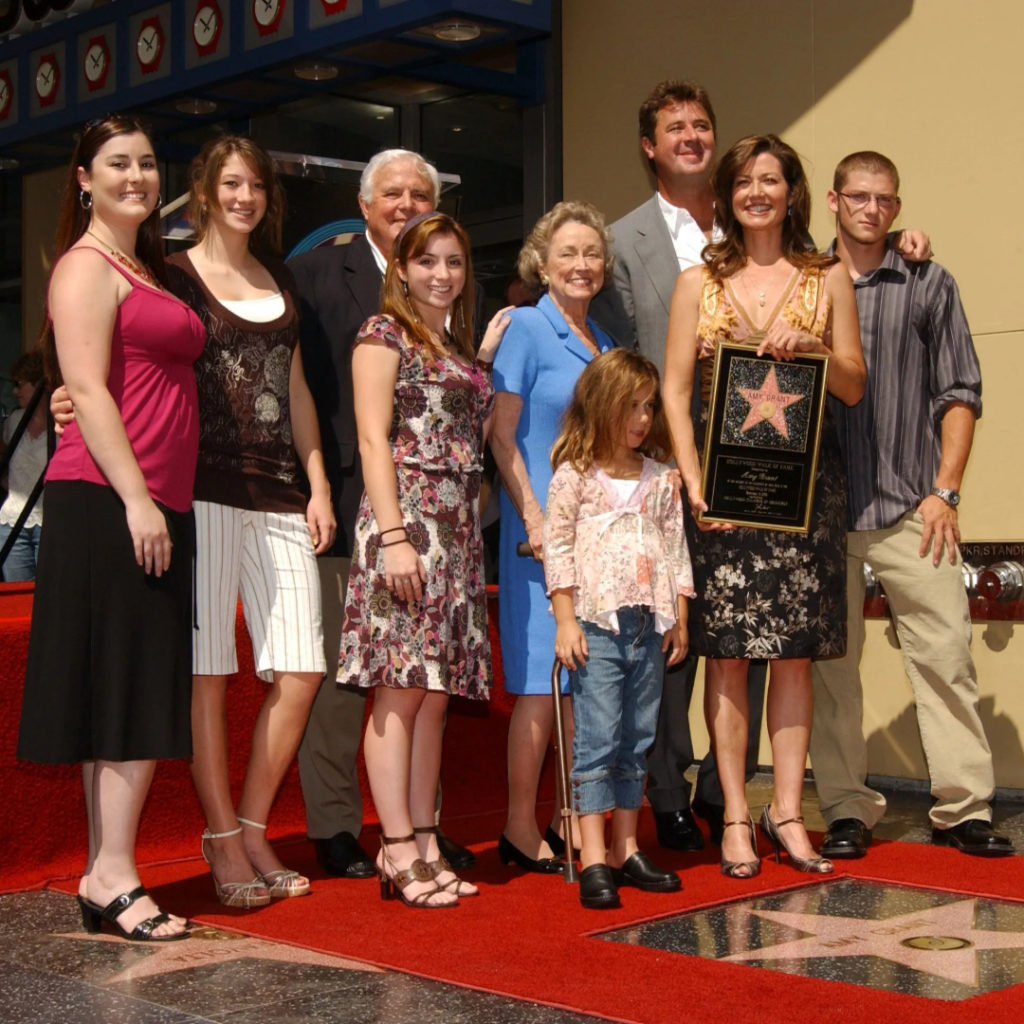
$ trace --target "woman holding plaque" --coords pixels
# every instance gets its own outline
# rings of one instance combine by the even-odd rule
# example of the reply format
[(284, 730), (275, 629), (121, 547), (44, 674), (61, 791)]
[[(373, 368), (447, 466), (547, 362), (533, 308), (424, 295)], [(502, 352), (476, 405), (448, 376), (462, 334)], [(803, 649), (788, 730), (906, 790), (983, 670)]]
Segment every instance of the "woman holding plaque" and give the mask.
[[(810, 658), (838, 655), (845, 649), (845, 478), (836, 434), (826, 409), (823, 420), (808, 532), (688, 523), (697, 595), (690, 614), (690, 648), (706, 657), (705, 713), (726, 800), (721, 872), (735, 878), (751, 878), (760, 871), (753, 825), (744, 794), (744, 759), (747, 731), (747, 660), (764, 657), (772, 662), (766, 716), (772, 745), (775, 783), (772, 801), (763, 810), (759, 825), (778, 853), (781, 845), (798, 871), (830, 873), (833, 865), (813, 850), (799, 813), (812, 712)], [(852, 282), (840, 263), (813, 250), (808, 230), (810, 207), (808, 184), (797, 153), (775, 135), (742, 138), (724, 155), (713, 177), (717, 217), (725, 237), (704, 250), (704, 265), (681, 273), (672, 301), (666, 355), (664, 400), (675, 452), (694, 518), (708, 509), (701, 492), (701, 462), (715, 353), (720, 342), (749, 343), (756, 353), (784, 363), (809, 352), (828, 356), (828, 393), (847, 404), (855, 404), (863, 395), (865, 375)], [(738, 429), (787, 438), (787, 405), (801, 402), (779, 386), (774, 363), (767, 373), (747, 388), (748, 416)], [(696, 423), (691, 420), (691, 396), (698, 360), (700, 367), (701, 412)]]

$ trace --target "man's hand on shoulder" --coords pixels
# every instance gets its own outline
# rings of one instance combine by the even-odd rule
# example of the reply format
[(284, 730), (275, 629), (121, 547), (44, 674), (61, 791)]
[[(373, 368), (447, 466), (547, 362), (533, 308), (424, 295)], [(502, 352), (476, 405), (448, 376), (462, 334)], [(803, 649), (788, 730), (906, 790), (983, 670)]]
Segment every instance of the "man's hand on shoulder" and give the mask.
[(892, 247), (911, 262), (926, 262), (933, 258), (933, 253), (928, 235), (920, 229), (903, 229), (890, 235)]
[(933, 565), (938, 566), (941, 561), (944, 547), (948, 550), (950, 564), (955, 564), (957, 547), (960, 541), (957, 510), (936, 495), (929, 495), (916, 507), (923, 519), (923, 531), (919, 554), (921, 558), (926, 557), (931, 547), (933, 555)]

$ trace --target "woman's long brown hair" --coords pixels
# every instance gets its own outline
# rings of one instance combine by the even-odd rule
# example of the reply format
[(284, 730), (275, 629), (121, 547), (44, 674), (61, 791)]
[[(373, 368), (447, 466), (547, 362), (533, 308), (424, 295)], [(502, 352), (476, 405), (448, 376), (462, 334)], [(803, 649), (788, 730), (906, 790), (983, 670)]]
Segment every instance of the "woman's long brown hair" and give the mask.
[[(81, 203), (82, 191), (78, 182), (78, 169), (91, 170), (92, 163), (99, 149), (112, 138), (128, 134), (143, 134), (152, 145), (152, 136), (147, 124), (133, 115), (115, 113), (87, 123), (78, 137), (67, 172), (61, 197), (54, 246), (54, 263), (84, 235), (90, 224), (91, 214)], [(135, 255), (162, 285), (167, 281), (159, 208), (155, 208), (137, 229)], [(62, 380), (57, 359), (52, 325), (46, 312), (37, 340), (37, 346), (42, 353), (47, 380), (55, 388)]]

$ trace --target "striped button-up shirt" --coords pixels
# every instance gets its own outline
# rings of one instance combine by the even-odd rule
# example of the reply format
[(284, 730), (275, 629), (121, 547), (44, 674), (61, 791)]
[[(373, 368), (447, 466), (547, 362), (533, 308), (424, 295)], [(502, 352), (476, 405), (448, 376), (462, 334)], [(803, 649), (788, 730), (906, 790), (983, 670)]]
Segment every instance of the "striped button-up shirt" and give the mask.
[(941, 420), (952, 402), (964, 403), (981, 416), (981, 386), (980, 367), (954, 278), (936, 262), (911, 263), (889, 248), (880, 266), (854, 282), (867, 377), (865, 397), (852, 408), (829, 396), (848, 472), (848, 528), (857, 530), (889, 528), (928, 495), (934, 485), (941, 454)]

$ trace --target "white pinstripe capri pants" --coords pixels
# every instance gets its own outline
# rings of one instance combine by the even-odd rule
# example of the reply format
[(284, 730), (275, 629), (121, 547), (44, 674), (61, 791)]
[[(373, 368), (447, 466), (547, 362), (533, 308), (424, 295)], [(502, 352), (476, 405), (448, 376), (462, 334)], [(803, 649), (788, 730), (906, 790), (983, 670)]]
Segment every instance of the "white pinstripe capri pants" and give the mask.
[(210, 502), (194, 502), (197, 540), (196, 581), (196, 623), (193, 629), (193, 672), (197, 675), (226, 675), (238, 672), (235, 632), (237, 598), (241, 597), (247, 628), (252, 642), (257, 676), (270, 683), (275, 672), (326, 673), (321, 614), (321, 596), (316, 560), (305, 517), (300, 513), (277, 513), (246, 510)]

